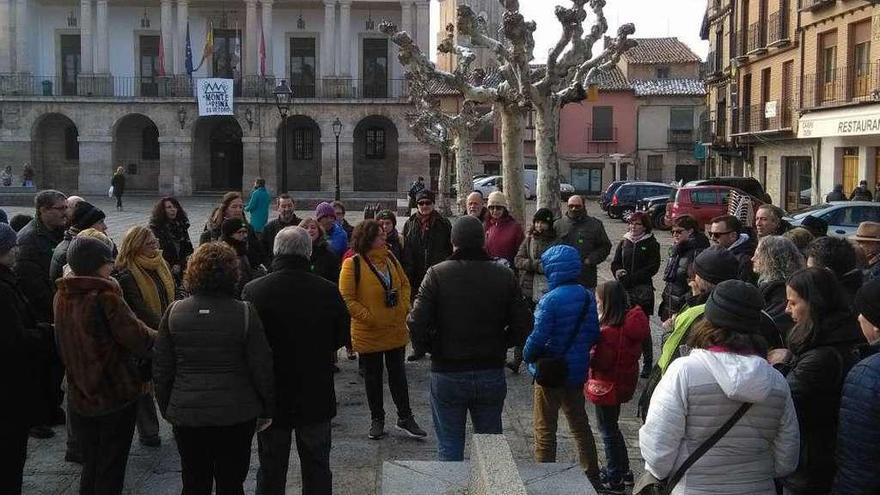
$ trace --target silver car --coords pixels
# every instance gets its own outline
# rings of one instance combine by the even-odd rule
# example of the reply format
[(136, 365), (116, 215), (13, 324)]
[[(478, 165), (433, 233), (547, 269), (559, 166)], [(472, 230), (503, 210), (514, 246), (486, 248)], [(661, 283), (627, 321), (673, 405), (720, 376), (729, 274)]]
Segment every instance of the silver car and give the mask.
[(798, 212), (787, 219), (793, 226), (800, 226), (804, 218), (810, 215), (822, 219), (828, 223), (828, 235), (847, 236), (854, 234), (861, 222), (867, 221), (880, 222), (880, 203), (864, 201), (834, 201), (834, 202), (818, 204)]

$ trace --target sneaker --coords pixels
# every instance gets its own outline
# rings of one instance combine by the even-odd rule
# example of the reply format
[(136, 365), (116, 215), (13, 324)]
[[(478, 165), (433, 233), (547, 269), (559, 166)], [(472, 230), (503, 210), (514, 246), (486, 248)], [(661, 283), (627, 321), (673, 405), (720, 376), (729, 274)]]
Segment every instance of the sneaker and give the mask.
[(382, 420), (372, 420), (368, 435), (368, 439), (376, 440), (381, 438), (385, 436), (384, 421)]
[(407, 357), (407, 361), (410, 362), (418, 361), (424, 358), (426, 354), (427, 353), (421, 352), (412, 352), (414, 353), (408, 356)]
[(406, 432), (410, 436), (416, 438), (423, 438), (427, 436), (427, 433), (422, 429), (419, 426), (416, 422), (413, 416), (408, 417), (410, 418), (402, 419), (397, 420), (397, 428), (401, 430)]
[(154, 437), (141, 437), (139, 440), (140, 444), (149, 447), (157, 447), (161, 446), (161, 442), (160, 437), (156, 436)]
[(29, 435), (34, 438), (41, 439), (46, 439), (51, 438), (55, 436), (55, 432), (48, 426), (44, 425), (37, 426), (31, 427), (29, 431)]
[(621, 481), (616, 482), (600, 482), (598, 486), (594, 484), (594, 487), (599, 494), (616, 495), (625, 495), (625, 484)]

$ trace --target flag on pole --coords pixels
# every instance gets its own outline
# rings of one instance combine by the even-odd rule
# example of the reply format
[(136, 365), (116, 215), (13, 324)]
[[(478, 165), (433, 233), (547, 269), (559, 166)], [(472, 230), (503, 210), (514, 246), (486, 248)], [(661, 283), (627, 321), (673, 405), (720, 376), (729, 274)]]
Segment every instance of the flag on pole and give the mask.
[(189, 22), (187, 21), (186, 29), (185, 48), (185, 70), (190, 77), (193, 71), (193, 64), (192, 49), (190, 35)]
[(260, 72), (261, 76), (264, 77), (266, 76), (266, 49), (263, 29), (261, 25), (261, 36), (259, 48)]
[(159, 38), (158, 53), (158, 66), (156, 69), (156, 74), (161, 77), (163, 77), (166, 75), (165, 66), (165, 62), (164, 45), (162, 36), (160, 34)]
[(200, 62), (198, 66), (193, 71), (198, 71), (204, 63), (208, 57), (212, 55), (213, 51), (214, 38), (213, 31), (213, 27), (212, 22), (208, 20), (206, 40), (203, 50), (203, 54)]

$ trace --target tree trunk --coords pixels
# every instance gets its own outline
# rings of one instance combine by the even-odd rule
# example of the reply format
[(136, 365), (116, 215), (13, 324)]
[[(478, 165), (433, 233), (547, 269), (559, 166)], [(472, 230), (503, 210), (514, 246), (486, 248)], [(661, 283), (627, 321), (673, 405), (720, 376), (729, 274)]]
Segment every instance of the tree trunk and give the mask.
[(558, 126), (560, 109), (558, 105), (553, 102), (546, 102), (550, 104), (534, 105), (535, 117), (535, 150), (537, 165), (537, 208), (549, 208), (557, 219), (560, 215), (560, 178), (558, 154)]
[(514, 105), (507, 105), (499, 104), (501, 111), (501, 133), (503, 190), (507, 197), (511, 216), (517, 220), (521, 225), (525, 225), (524, 220), (525, 199), (523, 179), (524, 158), (523, 143), (523, 120), (522, 111)]
[(449, 193), (449, 178), (449, 161), (450, 155), (445, 147), (440, 147), (440, 166), (438, 176), (438, 199), (437, 203), (438, 209), (443, 216), (450, 216)]
[(466, 198), (473, 190), (473, 140), (470, 129), (464, 128), (455, 130), (454, 144), (455, 148), (456, 185), (457, 193), (457, 197), (456, 202), (458, 215), (464, 215), (467, 213), (466, 208)]

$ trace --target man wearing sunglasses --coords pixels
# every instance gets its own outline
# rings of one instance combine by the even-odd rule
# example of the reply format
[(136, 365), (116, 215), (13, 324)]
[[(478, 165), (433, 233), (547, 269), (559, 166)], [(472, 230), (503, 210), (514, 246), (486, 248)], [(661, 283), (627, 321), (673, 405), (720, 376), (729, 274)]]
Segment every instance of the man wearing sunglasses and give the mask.
[(727, 250), (737, 259), (739, 265), (738, 278), (743, 281), (756, 284), (757, 278), (752, 269), (752, 258), (757, 244), (748, 233), (744, 232), (740, 221), (732, 215), (722, 215), (712, 219), (707, 233), (711, 244)]
[[(414, 299), (428, 268), (447, 259), (452, 254), (451, 233), (451, 222), (434, 210), (434, 194), (425, 188), (416, 194), (417, 212), (410, 216), (403, 227), (403, 259), (401, 260), (407, 274), (412, 289), (411, 299)], [(416, 361), (425, 356), (425, 352), (414, 347), (412, 355), (408, 356), (407, 361)]]
[(567, 211), (563, 217), (555, 221), (554, 228), (561, 243), (569, 245), (578, 249), (582, 263), (581, 274), (578, 282), (591, 289), (595, 289), (597, 282), (597, 265), (604, 261), (610, 253), (612, 245), (601, 221), (587, 215), (584, 198), (578, 195), (573, 195), (567, 201)]

